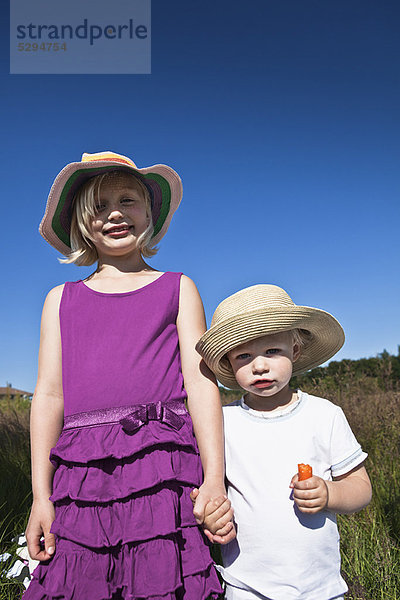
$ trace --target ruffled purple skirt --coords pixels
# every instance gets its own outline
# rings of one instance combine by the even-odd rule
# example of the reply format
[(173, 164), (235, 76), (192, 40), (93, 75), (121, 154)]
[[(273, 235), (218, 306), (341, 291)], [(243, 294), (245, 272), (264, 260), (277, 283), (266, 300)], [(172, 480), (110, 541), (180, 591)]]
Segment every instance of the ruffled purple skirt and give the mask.
[(66, 417), (63, 430), (55, 447), (51, 450), (50, 459), (56, 468), (51, 499), (55, 506), (55, 518), (51, 530), (56, 536), (56, 553), (50, 561), (40, 563), (34, 572), (31, 584), (23, 596), (23, 600), (201, 600), (218, 598), (221, 588), (211, 559), (207, 541), (194, 519), (189, 492), (201, 484), (202, 472), (199, 454), (190, 417), (183, 403), (177, 401), (166, 404), (160, 403), (92, 411)]

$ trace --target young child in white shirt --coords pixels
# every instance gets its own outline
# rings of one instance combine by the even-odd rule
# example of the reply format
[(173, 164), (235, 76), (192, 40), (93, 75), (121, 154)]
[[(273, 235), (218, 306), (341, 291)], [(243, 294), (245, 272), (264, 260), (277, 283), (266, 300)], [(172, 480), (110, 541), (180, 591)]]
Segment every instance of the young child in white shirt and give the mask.
[[(371, 485), (363, 464), (366, 457), (350, 428), (342, 410), (330, 401), (288, 388), (291, 376), (318, 366), (333, 356), (344, 343), (344, 333), (336, 319), (322, 310), (295, 305), (285, 291), (274, 285), (257, 285), (240, 291), (223, 301), (216, 310), (210, 328), (197, 343), (197, 349), (222, 384), (230, 388), (240, 388), (245, 392), (243, 398), (224, 407), (226, 474), (229, 499), (217, 498), (207, 505), (204, 527), (210, 540), (222, 542), (223, 567), (219, 568), (225, 581), (227, 600), (340, 600), (348, 589), (340, 573), (339, 536), (334, 513), (353, 513), (365, 507), (371, 500)], [(313, 473), (310, 478), (300, 481), (297, 469), (299, 462), (311, 465)], [(233, 507), (236, 531), (231, 521)]]

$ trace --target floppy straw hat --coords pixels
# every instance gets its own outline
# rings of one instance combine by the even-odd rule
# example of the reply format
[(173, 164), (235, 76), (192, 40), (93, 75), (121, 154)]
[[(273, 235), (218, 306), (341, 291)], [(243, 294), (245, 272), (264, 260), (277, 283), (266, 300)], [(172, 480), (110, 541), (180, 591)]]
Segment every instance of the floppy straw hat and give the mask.
[(219, 304), (213, 316), (211, 325), (196, 345), (196, 349), (221, 383), (228, 388), (240, 389), (226, 355), (232, 349), (244, 343), (262, 336), (295, 329), (304, 329), (312, 334), (309, 342), (302, 349), (299, 357), (293, 366), (293, 376), (301, 373), (321, 364), (333, 356), (342, 346), (345, 340), (343, 329), (336, 319), (327, 312), (314, 308), (296, 305), (282, 288), (274, 285), (263, 284), (251, 286), (232, 295)]
[(39, 227), (40, 233), (47, 241), (64, 255), (68, 255), (71, 251), (70, 230), (73, 207), (73, 200), (77, 191), (88, 179), (109, 171), (119, 170), (124, 172), (131, 173), (140, 179), (149, 191), (154, 229), (152, 245), (156, 245), (164, 235), (168, 228), (173, 215), (179, 205), (182, 198), (182, 183), (180, 178), (174, 170), (168, 166), (160, 164), (145, 168), (138, 168), (132, 160), (122, 155), (108, 151), (92, 154), (84, 153), (80, 162), (71, 163), (65, 166), (56, 177), (49, 193), (45, 214)]

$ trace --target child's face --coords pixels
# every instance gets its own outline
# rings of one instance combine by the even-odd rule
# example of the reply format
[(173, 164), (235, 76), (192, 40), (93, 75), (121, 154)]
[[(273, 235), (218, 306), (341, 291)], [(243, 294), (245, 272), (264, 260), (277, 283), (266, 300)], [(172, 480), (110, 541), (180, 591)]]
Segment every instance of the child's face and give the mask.
[(102, 255), (122, 256), (137, 249), (137, 237), (145, 231), (149, 223), (149, 219), (146, 209), (146, 201), (142, 191), (134, 178), (128, 174), (121, 173), (116, 176), (102, 183), (96, 205), (96, 213), (89, 225), (89, 230), (100, 259)]
[(256, 398), (269, 398), (287, 389), (292, 374), (293, 362), (299, 357), (299, 346), (294, 344), (291, 332), (283, 332), (264, 336), (243, 344), (235, 348), (228, 353), (228, 357), (238, 384), (252, 396)]

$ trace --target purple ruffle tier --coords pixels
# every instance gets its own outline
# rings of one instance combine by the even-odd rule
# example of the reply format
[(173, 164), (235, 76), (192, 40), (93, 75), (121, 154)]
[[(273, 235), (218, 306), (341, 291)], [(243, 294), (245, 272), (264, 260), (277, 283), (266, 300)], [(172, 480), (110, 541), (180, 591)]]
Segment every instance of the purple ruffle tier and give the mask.
[(206, 541), (193, 516), (190, 491), (201, 484), (202, 473), (200, 459), (190, 417), (182, 408), (178, 420), (145, 419), (137, 428), (135, 421), (126, 428), (119, 422), (90, 424), (63, 430), (57, 444), (51, 451), (50, 460), (56, 468), (51, 499), (55, 506), (55, 518), (51, 530), (56, 536), (56, 553), (50, 561), (39, 564), (33, 574), (31, 584), (23, 596), (23, 600), (201, 600), (218, 598), (221, 590)]

